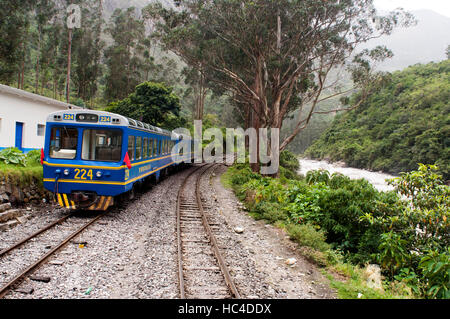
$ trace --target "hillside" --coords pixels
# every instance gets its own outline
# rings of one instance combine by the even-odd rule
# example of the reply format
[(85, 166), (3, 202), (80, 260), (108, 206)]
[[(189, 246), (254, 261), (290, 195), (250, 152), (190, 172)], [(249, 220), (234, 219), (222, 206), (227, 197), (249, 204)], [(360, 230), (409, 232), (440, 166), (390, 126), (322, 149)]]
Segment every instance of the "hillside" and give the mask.
[(313, 158), (327, 158), (333, 161), (343, 160), (350, 166), (394, 173), (416, 169), (417, 163), (430, 164), (437, 164), (446, 179), (450, 179), (450, 59), (439, 63), (432, 63), (412, 66), (404, 70), (393, 73), (391, 81), (383, 86), (362, 105), (358, 109), (337, 116), (328, 130), (305, 152)]

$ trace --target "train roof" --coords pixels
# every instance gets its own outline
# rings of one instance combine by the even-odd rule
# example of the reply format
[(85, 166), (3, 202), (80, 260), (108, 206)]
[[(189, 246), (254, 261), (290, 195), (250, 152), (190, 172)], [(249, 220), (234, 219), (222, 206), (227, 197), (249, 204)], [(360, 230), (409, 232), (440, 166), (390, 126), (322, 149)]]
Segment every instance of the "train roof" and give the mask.
[(121, 126), (122, 127), (129, 127), (162, 135), (169, 136), (173, 135), (178, 139), (187, 137), (177, 133), (173, 132), (133, 119), (117, 114), (109, 112), (92, 110), (80, 109), (82, 110), (67, 110), (50, 113), (47, 118), (47, 122), (51, 122), (72, 124), (74, 123), (96, 125), (109, 125), (113, 127)]

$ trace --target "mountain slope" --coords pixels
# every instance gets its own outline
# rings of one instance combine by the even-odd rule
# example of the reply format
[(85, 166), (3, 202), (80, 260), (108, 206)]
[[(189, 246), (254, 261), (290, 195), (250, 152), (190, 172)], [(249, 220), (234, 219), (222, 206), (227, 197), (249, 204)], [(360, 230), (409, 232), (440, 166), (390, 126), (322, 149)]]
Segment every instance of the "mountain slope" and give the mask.
[(307, 150), (306, 154), (314, 158), (328, 158), (334, 161), (343, 160), (350, 166), (394, 173), (416, 169), (417, 163), (430, 164), (438, 164), (446, 180), (450, 178), (450, 59), (439, 63), (431, 63), (424, 65), (415, 65), (404, 70), (393, 73), (391, 81), (382, 87), (357, 109), (337, 116), (328, 130)]

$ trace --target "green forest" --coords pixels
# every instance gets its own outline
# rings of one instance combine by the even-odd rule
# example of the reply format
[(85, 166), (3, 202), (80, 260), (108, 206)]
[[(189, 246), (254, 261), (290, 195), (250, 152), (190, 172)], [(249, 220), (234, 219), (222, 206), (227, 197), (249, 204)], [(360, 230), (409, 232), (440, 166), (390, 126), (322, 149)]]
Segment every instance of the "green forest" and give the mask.
[(418, 168), (418, 163), (427, 164), (436, 164), (446, 180), (450, 177), (450, 59), (439, 63), (431, 63), (424, 65), (414, 65), (402, 71), (394, 72), (386, 82), (380, 83), (375, 92), (357, 108), (349, 112), (340, 114), (335, 119), (332, 124), (320, 138), (306, 151), (306, 155), (313, 158), (328, 159), (332, 161), (345, 161), (349, 166), (393, 173), (397, 174), (401, 172), (414, 170)]

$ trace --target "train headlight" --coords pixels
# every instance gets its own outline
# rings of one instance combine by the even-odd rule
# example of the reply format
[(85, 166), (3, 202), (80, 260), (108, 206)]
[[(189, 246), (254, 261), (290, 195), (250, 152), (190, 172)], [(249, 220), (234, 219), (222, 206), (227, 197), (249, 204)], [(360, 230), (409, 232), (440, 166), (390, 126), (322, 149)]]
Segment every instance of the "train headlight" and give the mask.
[(101, 171), (97, 171), (96, 174), (97, 178), (101, 178), (102, 176), (102, 172)]
[(64, 171), (64, 175), (67, 176), (68, 176), (70, 172), (69, 169), (65, 169)]

